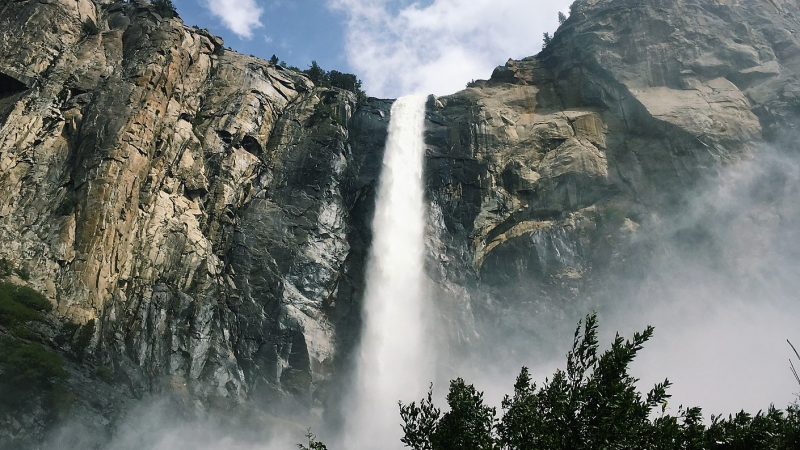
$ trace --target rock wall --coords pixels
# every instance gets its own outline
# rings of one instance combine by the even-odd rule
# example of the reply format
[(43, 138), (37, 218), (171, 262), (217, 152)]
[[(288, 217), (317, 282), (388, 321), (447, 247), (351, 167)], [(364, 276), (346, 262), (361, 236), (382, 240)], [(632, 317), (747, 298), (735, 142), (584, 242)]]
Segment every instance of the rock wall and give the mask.
[(531, 352), (530, 342), (547, 342), (536, 316), (556, 317), (583, 307), (602, 308), (617, 278), (635, 279), (653, 248), (646, 242), (648, 233), (686, 209), (688, 197), (728, 168), (771, 146), (795, 152), (800, 120), (800, 25), (796, 1), (638, 0), (579, 0), (572, 5), (571, 14), (541, 54), (498, 67), (489, 80), (475, 82), (463, 92), (429, 100), (427, 184), (432, 207), (430, 272), (438, 288), (445, 322), (451, 324), (451, 344), (482, 353), (481, 341), (491, 341), (492, 352)]
[[(389, 102), (376, 101), (359, 107), (352, 92), (316, 87), (304, 75), (225, 48), (222, 41), (202, 30), (185, 26), (179, 18), (165, 19), (144, 3), (77, 1), (73, 2), (8, 1), (0, 4), (3, 37), (0, 51), (0, 257), (31, 271), (30, 284), (47, 295), (56, 309), (40, 339), (68, 355), (54, 340), (65, 324), (96, 322), (86, 361), (69, 361), (80, 403), (109, 417), (125, 407), (113, 398), (98, 407), (90, 380), (82, 389), (78, 380), (91, 377), (93, 365), (110, 368), (123, 396), (134, 398), (150, 393), (170, 392), (220, 407), (258, 398), (261, 405), (320, 405), (316, 390), (329, 380), (339, 344), (336, 337), (340, 323), (360, 323), (357, 302), (372, 189), (380, 167), (374, 160), (375, 141), (350, 134), (352, 122), (385, 129)], [(85, 22), (96, 24), (96, 33)]]

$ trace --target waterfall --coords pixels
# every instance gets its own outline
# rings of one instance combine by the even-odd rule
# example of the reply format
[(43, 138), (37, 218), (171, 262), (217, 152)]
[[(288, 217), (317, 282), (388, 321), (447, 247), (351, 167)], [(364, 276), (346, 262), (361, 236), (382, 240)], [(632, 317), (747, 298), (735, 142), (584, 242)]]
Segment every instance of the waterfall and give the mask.
[(424, 338), (425, 301), (423, 284), (425, 211), (422, 172), (424, 147), (423, 137), (425, 97), (405, 96), (393, 103), (373, 225), (373, 239), (367, 269), (367, 278), (364, 299), (364, 321), (359, 356), (347, 410), (345, 436), (347, 448), (360, 450), (402, 447), (398, 400), (408, 401), (421, 398), (431, 380), (426, 361), (431, 357)]

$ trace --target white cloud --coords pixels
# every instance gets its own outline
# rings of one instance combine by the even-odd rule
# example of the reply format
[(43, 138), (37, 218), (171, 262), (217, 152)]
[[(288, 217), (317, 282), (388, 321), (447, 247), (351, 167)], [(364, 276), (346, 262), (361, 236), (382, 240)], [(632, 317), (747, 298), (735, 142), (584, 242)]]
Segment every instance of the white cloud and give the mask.
[(472, 79), (489, 77), (494, 67), (505, 62), (507, 58), (520, 58), (540, 52), (543, 32), (553, 32), (557, 26), (557, 12), (568, 10), (571, 0), (434, 0), (426, 6), (404, 0), (328, 0), (332, 7), (345, 12), (349, 18), (346, 30), (346, 53), (351, 67), (363, 80), (368, 94), (382, 97), (393, 97), (413, 93), (449, 94), (461, 89)]
[(206, 5), (213, 15), (222, 20), (224, 26), (242, 38), (250, 39), (252, 36), (252, 30), (262, 26), (260, 19), (263, 9), (259, 7), (255, 0), (206, 0)]

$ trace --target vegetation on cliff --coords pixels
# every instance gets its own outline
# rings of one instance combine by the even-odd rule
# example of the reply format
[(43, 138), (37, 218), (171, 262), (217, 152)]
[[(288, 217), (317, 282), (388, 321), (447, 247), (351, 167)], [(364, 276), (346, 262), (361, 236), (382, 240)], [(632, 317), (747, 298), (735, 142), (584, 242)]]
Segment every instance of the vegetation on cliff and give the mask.
[(167, 19), (170, 19), (178, 15), (175, 6), (171, 0), (154, 0), (153, 6), (158, 14)]
[(52, 310), (52, 305), (43, 295), (26, 286), (19, 286), (0, 281), (0, 348), (0, 407), (17, 408), (34, 397), (42, 394), (49, 403), (57, 402), (62, 392), (61, 383), (70, 377), (63, 367), (63, 361), (61, 357), (36, 341), (37, 334), (31, 329), (33, 324), (44, 320), (43, 314)]
[(340, 72), (335, 70), (326, 71), (320, 67), (316, 61), (312, 61), (311, 66), (306, 70), (302, 72), (309, 77), (315, 85), (329, 88), (333, 87), (347, 90), (355, 94), (359, 103), (364, 103), (367, 98), (366, 94), (361, 88), (363, 83), (353, 74)]

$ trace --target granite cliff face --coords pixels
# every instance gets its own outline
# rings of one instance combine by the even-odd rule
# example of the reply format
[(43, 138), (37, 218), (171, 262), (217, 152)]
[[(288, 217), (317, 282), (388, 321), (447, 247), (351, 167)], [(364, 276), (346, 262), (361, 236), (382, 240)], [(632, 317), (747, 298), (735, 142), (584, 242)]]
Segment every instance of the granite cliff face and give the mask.
[[(377, 174), (374, 162), (368, 175), (361, 174), (367, 156), (344, 124), (354, 122), (355, 96), (350, 92), (315, 87), (305, 76), (225, 49), (221, 40), (176, 19), (164, 19), (143, 3), (81, 1), (77, 2), (2, 2), (3, 38), (0, 44), (0, 168), (0, 256), (30, 271), (30, 285), (45, 293), (56, 307), (43, 339), (51, 343), (66, 323), (96, 321), (88, 364), (109, 367), (125, 396), (135, 398), (150, 392), (173, 391), (208, 402), (238, 403), (250, 397), (276, 403), (285, 397), (309, 407), (313, 390), (329, 378), (336, 347), (337, 323), (353, 311), (349, 269), (361, 270), (352, 250), (353, 211), (361, 208)], [(90, 380), (77, 393), (88, 409), (111, 415), (120, 409), (118, 395), (94, 401)], [(73, 381), (92, 371), (75, 364)], [(86, 32), (85, 21), (96, 23), (99, 33)], [(360, 108), (369, 117), (369, 104)]]
[[(0, 12), (0, 257), (30, 271), (29, 284), (47, 295), (55, 307), (36, 338), (67, 356), (77, 417), (102, 428), (132, 400), (151, 393), (170, 393), (213, 409), (253, 403), (275, 414), (335, 404), (335, 389), (325, 389), (342, 374), (360, 328), (360, 295), (370, 238), (369, 226), (391, 102), (373, 99), (362, 105), (347, 91), (317, 87), (304, 75), (225, 49), (221, 40), (176, 19), (164, 19), (143, 2), (61, 1), (3, 1)], [(800, 4), (795, 0), (579, 0), (551, 43), (541, 54), (497, 68), (490, 78), (454, 95), (429, 99), (426, 174), (431, 211), (428, 268), (447, 327), (443, 338), (468, 348), (493, 335), (536, 334), (524, 317), (601, 294), (604, 280), (631, 267), (632, 234), (681, 208), (689, 190), (766, 145), (796, 142), (800, 120)], [(33, 413), (4, 413), (2, 443), (39, 439), (49, 419), (39, 410)], [(86, 357), (79, 361), (55, 339), (69, 323), (85, 324), (96, 323)], [(92, 375), (100, 365), (112, 370), (114, 389)]]
[[(601, 308), (618, 280), (640, 276), (653, 246), (647, 243), (647, 233), (676, 218), (688, 205), (688, 197), (724, 171), (770, 146), (795, 151), (800, 121), (800, 20), (797, 1), (730, 1), (586, 0), (573, 3), (570, 17), (555, 34), (552, 43), (538, 55), (498, 67), (488, 81), (478, 81), (462, 92), (431, 100), (429, 111), (428, 190), (432, 204), (432, 274), (438, 285), (445, 312), (461, 335), (455, 340), (468, 349), (491, 334), (513, 353), (511, 335), (522, 335), (517, 341), (546, 340), (530, 317), (548, 312), (554, 317), (579, 305)], [(676, 230), (688, 234), (705, 233), (702, 229)]]

